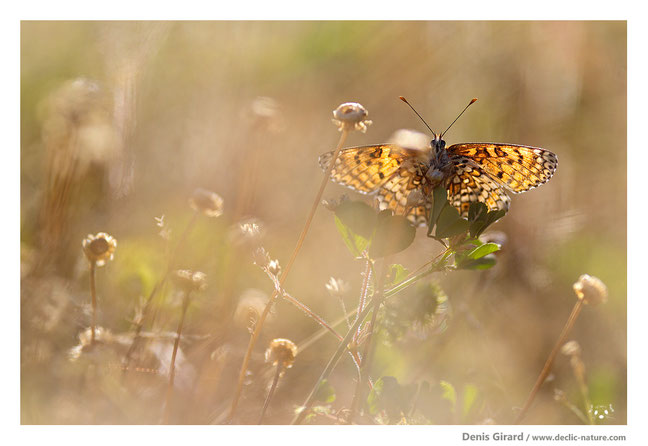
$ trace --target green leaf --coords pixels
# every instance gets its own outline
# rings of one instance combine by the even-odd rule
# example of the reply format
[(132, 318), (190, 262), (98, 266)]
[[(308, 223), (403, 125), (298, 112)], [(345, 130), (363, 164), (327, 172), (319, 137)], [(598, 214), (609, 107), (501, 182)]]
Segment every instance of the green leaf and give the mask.
[(481, 270), (488, 269), (492, 267), (496, 264), (496, 258), (493, 254), (489, 254), (476, 260), (464, 258), (460, 261), (457, 262), (457, 267), (463, 269)]
[(453, 385), (447, 381), (441, 380), (440, 382), (440, 386), (442, 389), (442, 393), (441, 397), (446, 400), (450, 402), (452, 412), (455, 412), (457, 397), (456, 391)]
[(377, 380), (367, 398), (367, 403), (370, 413), (373, 415), (384, 409), (392, 420), (401, 416), (401, 414), (407, 412), (411, 401), (416, 391), (416, 385), (404, 386), (400, 385), (394, 377), (390, 376), (384, 376)]
[(377, 212), (370, 206), (364, 202), (360, 201), (353, 201), (347, 200), (339, 204), (335, 211), (335, 216), (339, 219), (341, 223), (348, 227), (350, 231), (368, 240), (370, 240), (374, 232), (377, 219)]
[(465, 384), (463, 391), (463, 408), (462, 415), (465, 419), (467, 417), (474, 405), (477, 400), (478, 394), (479, 393), (477, 387), (473, 384)]
[(383, 210), (378, 215), (375, 231), (369, 251), (370, 257), (375, 258), (382, 257), (399, 252), (410, 246), (415, 237), (416, 229), (405, 217), (391, 215), (391, 210)]
[(409, 274), (408, 270), (400, 264), (392, 264), (390, 267), (389, 280), (388, 287), (394, 286), (400, 283), (406, 279)]
[(467, 254), (467, 258), (475, 260), (479, 259), (487, 255), (497, 251), (501, 248), (497, 243), (486, 243), (477, 247), (471, 251)]
[(447, 204), (442, 210), (437, 221), (435, 235), (438, 238), (447, 238), (455, 236), (465, 232), (469, 229), (469, 224), (467, 220), (461, 217), (457, 209)]
[(371, 241), (361, 236), (356, 234), (352, 231), (335, 215), (335, 221), (336, 227), (341, 235), (344, 242), (351, 253), (355, 257), (360, 257), (362, 252), (366, 249), (370, 242)]
[(492, 211), (488, 211), (486, 204), (479, 202), (475, 202), (470, 204), (469, 211), (468, 220), (470, 223), (470, 233), (471, 237), (477, 237), (492, 224), (501, 218), (506, 214), (506, 210)]
[(488, 212), (488, 208), (484, 203), (480, 202), (472, 202), (469, 208), (469, 212), (468, 219), (470, 222), (474, 222), (479, 218), (486, 215)]
[(433, 206), (431, 211), (430, 220), (433, 224), (435, 224), (443, 208), (448, 205), (447, 198), (447, 192), (446, 188), (442, 186), (439, 186), (433, 190)]
[(324, 403), (331, 403), (335, 401), (336, 397), (335, 390), (325, 378), (321, 383), (315, 394), (315, 399)]

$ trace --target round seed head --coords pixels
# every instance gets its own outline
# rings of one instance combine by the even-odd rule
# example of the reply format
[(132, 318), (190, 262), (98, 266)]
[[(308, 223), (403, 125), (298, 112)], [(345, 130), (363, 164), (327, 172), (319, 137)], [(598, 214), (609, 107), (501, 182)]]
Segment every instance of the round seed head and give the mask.
[(339, 131), (346, 130), (358, 130), (365, 133), (368, 126), (372, 124), (372, 121), (368, 120), (368, 112), (361, 104), (354, 102), (347, 102), (349, 103), (344, 103), (337, 107), (333, 112), (333, 123), (337, 126)]
[(257, 97), (252, 102), (250, 108), (251, 113), (254, 120), (254, 124), (273, 133), (278, 133), (285, 129), (285, 123), (281, 108), (277, 102), (277, 101), (269, 97)]
[(187, 292), (192, 291), (203, 291), (206, 287), (206, 275), (200, 271), (195, 272), (188, 270), (176, 270), (173, 277), (176, 283)]
[(297, 354), (297, 346), (290, 340), (281, 338), (277, 338), (272, 340), (265, 354), (266, 362), (272, 362), (274, 366), (280, 365), (285, 368), (289, 368), (292, 367), (295, 358)]
[(567, 356), (579, 356), (581, 353), (581, 348), (578, 342), (573, 340), (564, 344), (561, 348), (561, 353)]
[(608, 293), (606, 285), (598, 278), (585, 274), (580, 276), (576, 283), (574, 283), (573, 288), (578, 298), (583, 300), (585, 304), (594, 305), (605, 303), (607, 303)]
[(198, 188), (193, 193), (189, 200), (189, 204), (192, 209), (197, 212), (200, 212), (209, 217), (217, 217), (223, 214), (223, 210), (224, 200), (218, 194), (204, 189)]
[(83, 240), (82, 245), (84, 253), (89, 262), (93, 263), (97, 266), (103, 266), (107, 261), (112, 260), (117, 246), (117, 242), (115, 238), (104, 232), (100, 232), (95, 235), (90, 234)]

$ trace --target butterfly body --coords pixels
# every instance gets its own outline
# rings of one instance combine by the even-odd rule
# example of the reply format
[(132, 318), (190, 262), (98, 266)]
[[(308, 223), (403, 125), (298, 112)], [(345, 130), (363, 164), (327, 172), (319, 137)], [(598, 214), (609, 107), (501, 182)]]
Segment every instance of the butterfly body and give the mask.
[[(425, 225), (432, 205), (432, 191), (441, 184), (447, 189), (449, 201), (463, 216), (467, 216), (470, 203), (479, 201), (486, 204), (489, 210), (508, 210), (511, 201), (506, 192), (520, 193), (538, 186), (549, 180), (557, 168), (557, 156), (550, 151), (534, 147), (509, 144), (489, 143), (472, 143), (456, 144), (446, 148), (445, 142), (440, 135), (435, 134), (427, 149), (406, 148), (393, 144), (385, 144), (347, 148), (341, 151), (331, 172), (331, 180), (364, 194), (373, 194), (377, 200), (379, 209), (391, 209), (394, 213), (407, 216), (412, 223), (420, 226)], [(320, 166), (325, 170), (330, 166), (333, 151), (320, 155)]]

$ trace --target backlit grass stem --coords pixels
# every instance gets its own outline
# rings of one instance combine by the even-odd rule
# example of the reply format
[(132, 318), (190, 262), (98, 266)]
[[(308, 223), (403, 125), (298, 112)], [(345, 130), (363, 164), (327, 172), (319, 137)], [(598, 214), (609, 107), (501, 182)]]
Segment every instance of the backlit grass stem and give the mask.
[(584, 299), (578, 299), (572, 310), (572, 311), (554, 347), (548, 357), (525, 403), (513, 424), (520, 424), (529, 409), (537, 394), (541, 386), (547, 377), (550, 371), (554, 361), (561, 347), (564, 343), (572, 328), (581, 310), (584, 303)]
[(334, 369), (343, 353), (348, 350), (348, 346), (356, 332), (358, 328), (373, 308), (377, 301), (373, 298), (366, 306), (347, 333), (343, 340), (340, 343), (336, 351), (329, 360), (317, 381), (301, 407), (301, 409), (291, 422), (291, 424), (299, 424), (302, 422), (309, 410), (315, 400), (315, 396), (323, 381), (328, 378), (330, 374)]
[(96, 314), (97, 310), (96, 287), (96, 263), (91, 261), (90, 266), (90, 274), (89, 272), (90, 280), (90, 287), (92, 303), (91, 328), (91, 344), (94, 344), (95, 340)]
[(174, 387), (175, 373), (175, 363), (180, 340), (182, 332), (187, 309), (189, 307), (191, 291), (186, 291), (183, 298), (181, 314), (180, 320), (177, 329), (171, 359), (169, 373), (169, 380), (168, 382), (162, 424), (168, 424)]
[(363, 382), (368, 381), (371, 361), (373, 354), (373, 342), (375, 337), (377, 318), (377, 314), (384, 299), (384, 282), (386, 269), (386, 265), (390, 263), (391, 256), (381, 259), (380, 271), (378, 275), (377, 288), (374, 298), (376, 304), (373, 309), (369, 329), (369, 333), (365, 342), (360, 371), (360, 378), (357, 383), (351, 405), (349, 417), (346, 423), (352, 424), (360, 408), (364, 393), (364, 389)]
[[(288, 262), (284, 268), (279, 281), (281, 287), (286, 279), (302, 246), (322, 197), (336, 160), (350, 130), (348, 128), (344, 128), (341, 133), (339, 141), (331, 162), (322, 179), (321, 184), (305, 223), (292, 254)], [(249, 343), (248, 348), (245, 354), (239, 375), (228, 418), (231, 421), (235, 413), (240, 397), (251, 355), (260, 335), (264, 323), (270, 311), (278, 296), (278, 291), (275, 289), (264, 310), (256, 324)]]
[(191, 218), (180, 237), (173, 251), (169, 256), (166, 268), (161, 278), (154, 286), (145, 302), (140, 318), (136, 323), (133, 339), (124, 357), (123, 364), (123, 369), (125, 373), (129, 368), (131, 357), (137, 347), (141, 332), (145, 321), (153, 301), (158, 292), (161, 290), (166, 283), (173, 268), (174, 262), (181, 247), (197, 220), (199, 215), (199, 211), (194, 211)]

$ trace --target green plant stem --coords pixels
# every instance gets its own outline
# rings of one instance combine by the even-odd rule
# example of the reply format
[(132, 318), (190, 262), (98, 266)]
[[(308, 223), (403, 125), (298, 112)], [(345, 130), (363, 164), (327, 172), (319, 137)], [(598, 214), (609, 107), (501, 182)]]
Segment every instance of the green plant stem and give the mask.
[(578, 417), (583, 424), (593, 424), (589, 419), (585, 417), (578, 407), (577, 407), (565, 398), (564, 398), (560, 400), (561, 405), (562, 404), (569, 410), (577, 417)]
[(279, 362), (276, 367), (276, 370), (272, 384), (268, 394), (266, 398), (259, 418), (257, 424), (262, 424), (263, 419), (267, 409), (276, 389), (283, 367), (283, 363)]
[(318, 390), (322, 382), (327, 379), (337, 364), (344, 351), (348, 349), (348, 345), (355, 334), (357, 329), (369, 313), (374, 307), (376, 300), (372, 299), (365, 307), (360, 315), (349, 330), (344, 338), (340, 343), (335, 353), (331, 357), (311, 391), (302, 405), (302, 409), (294, 418), (290, 424), (300, 424), (303, 420), (314, 401)]
[(186, 313), (190, 300), (190, 292), (187, 291), (183, 299), (181, 317), (178, 326), (174, 343), (170, 365), (169, 378), (166, 395), (164, 412), (162, 424), (168, 424), (169, 420), (172, 396), (173, 396), (175, 373), (175, 363), (180, 340)]
[[(437, 262), (427, 270), (419, 274), (415, 275), (409, 274), (410, 277), (406, 279), (384, 292), (385, 299), (392, 297), (425, 277), (435, 272), (442, 271), (441, 262)], [(329, 330), (324, 328), (316, 332), (300, 343), (299, 347), (299, 351), (303, 351), (318, 340), (322, 338)], [(332, 323), (331, 326), (334, 327), (339, 325), (344, 322), (349, 320), (349, 318), (355, 315), (357, 319), (359, 313), (358, 308), (349, 311), (342, 317)]]
[(149, 311), (154, 298), (160, 290), (165, 284), (173, 267), (174, 262), (182, 244), (195, 224), (199, 215), (198, 211), (194, 211), (192, 216), (176, 245), (175, 248), (169, 257), (166, 269), (161, 279), (155, 284), (148, 297), (142, 310), (141, 319), (137, 322), (133, 339), (125, 355), (123, 362), (123, 372), (125, 373), (129, 368), (132, 355), (136, 348), (147, 315)]
[(381, 262), (380, 271), (378, 278), (377, 290), (374, 299), (377, 304), (373, 307), (368, 337), (365, 342), (360, 371), (360, 378), (357, 383), (351, 405), (350, 412), (347, 424), (352, 424), (360, 408), (364, 393), (363, 391), (364, 387), (362, 384), (368, 379), (373, 347), (374, 334), (376, 331), (377, 314), (384, 299), (384, 282), (386, 266), (389, 262), (391, 256), (388, 258), (383, 258)]
[(595, 425), (595, 422), (592, 411), (590, 410), (592, 406), (589, 396), (589, 390), (587, 384), (585, 380), (584, 371), (584, 367), (581, 356), (579, 355), (571, 358), (572, 368), (575, 376), (578, 382), (579, 387), (583, 400), (585, 406), (585, 410), (587, 415), (588, 424)]
[[(340, 151), (349, 133), (349, 129), (343, 129), (337, 147), (323, 178), (318, 192), (314, 200), (310, 211), (292, 254), (288, 262), (284, 268), (279, 281), (280, 287), (283, 285), (302, 246), (309, 229), (315, 213), (320, 203), (324, 191)], [(275, 289), (265, 308), (256, 324), (243, 360), (229, 413), (227, 418), (228, 422), (232, 421), (239, 401), (250, 358), (268, 314), (278, 295), (278, 290)]]
[[(295, 306), (301, 310), (308, 316), (313, 319), (319, 324), (326, 330), (331, 333), (340, 341), (344, 338), (336, 331), (322, 318), (314, 312), (307, 306), (301, 302), (284, 291), (282, 293), (283, 298), (287, 300)], [(359, 370), (360, 364), (360, 358), (356, 352), (349, 352)]]
[(421, 273), (414, 275), (406, 279), (384, 292), (385, 299), (389, 298), (401, 291), (407, 288), (419, 280), (433, 273), (441, 271), (445, 268), (444, 263), (447, 258), (452, 254), (452, 250), (449, 247), (444, 252), (439, 255), (441, 259), (432, 263), (431, 267)]
[(96, 319), (97, 306), (95, 277), (96, 275), (96, 262), (91, 260), (90, 265), (90, 287), (92, 304), (91, 327), (91, 345), (95, 343)]
[(549, 355), (523, 407), (515, 420), (514, 424), (520, 424), (534, 400), (536, 395), (549, 373), (556, 357), (561, 347), (564, 343), (572, 328), (583, 306), (583, 299), (578, 299), (572, 310), (572, 311), (553, 349)]
[[(369, 286), (371, 280), (372, 272), (372, 268), (371, 261), (368, 257), (366, 260), (366, 266), (363, 279), (361, 291), (358, 304), (356, 318), (360, 315), (363, 309), (366, 302)], [(360, 327), (359, 327), (354, 340), (356, 340), (360, 332)]]

